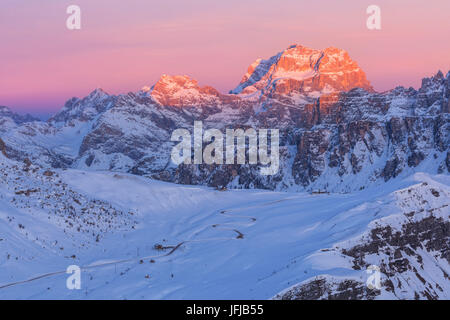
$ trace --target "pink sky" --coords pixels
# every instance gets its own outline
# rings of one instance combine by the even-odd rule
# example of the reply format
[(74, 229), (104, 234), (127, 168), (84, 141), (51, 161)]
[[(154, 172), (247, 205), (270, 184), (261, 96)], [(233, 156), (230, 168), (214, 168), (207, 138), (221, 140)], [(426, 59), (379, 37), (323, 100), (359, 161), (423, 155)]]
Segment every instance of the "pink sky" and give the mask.
[[(450, 69), (450, 1), (446, 0), (377, 0), (373, 1), (355, 0), (328, 0), (314, 1), (292, 0), (229, 0), (225, 1), (199, 0), (126, 0), (38, 0), (2, 0), (0, 4), (0, 105), (6, 105), (16, 111), (40, 114), (56, 112), (72, 96), (84, 96), (98, 86), (110, 93), (124, 93), (154, 84), (162, 74), (186, 74), (198, 80), (201, 85), (208, 84), (225, 93), (237, 85), (250, 64), (257, 58), (267, 58), (295, 43), (319, 49), (333, 46), (345, 49), (364, 71), (376, 90), (385, 91), (398, 85), (418, 87), (422, 78), (434, 74), (440, 69), (445, 73)], [(66, 7), (72, 4), (80, 5), (82, 12), (82, 30), (71, 31), (66, 28)], [(374, 3), (381, 7), (382, 31), (371, 31), (366, 28), (366, 7)]]

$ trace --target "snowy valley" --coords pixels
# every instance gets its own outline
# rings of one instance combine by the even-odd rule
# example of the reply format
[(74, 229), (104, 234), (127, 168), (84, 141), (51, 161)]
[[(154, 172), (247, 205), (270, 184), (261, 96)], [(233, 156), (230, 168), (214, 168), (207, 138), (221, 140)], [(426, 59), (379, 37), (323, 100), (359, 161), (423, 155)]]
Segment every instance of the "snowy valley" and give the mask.
[[(2, 179), (0, 219), (0, 297), (4, 299), (16, 298), (91, 299), (256, 299), (282, 298), (287, 299), (351, 298), (426, 299), (449, 299), (450, 285), (449, 249), (450, 181), (448, 175), (432, 175), (418, 173), (406, 180), (397, 180), (380, 189), (370, 189), (348, 194), (317, 194), (246, 190), (219, 191), (205, 187), (175, 185), (126, 174), (72, 170), (57, 170), (51, 175), (36, 167), (12, 162), (2, 157), (1, 162)], [(82, 268), (82, 290), (66, 289), (66, 267), (76, 264)], [(370, 264), (381, 268), (381, 290), (368, 290), (366, 269)]]

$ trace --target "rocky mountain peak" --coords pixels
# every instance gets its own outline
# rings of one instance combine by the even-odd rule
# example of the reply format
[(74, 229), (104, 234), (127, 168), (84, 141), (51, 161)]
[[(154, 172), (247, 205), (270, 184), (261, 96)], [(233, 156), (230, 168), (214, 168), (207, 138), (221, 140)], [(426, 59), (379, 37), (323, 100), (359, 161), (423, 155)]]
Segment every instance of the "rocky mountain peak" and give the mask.
[(439, 70), (433, 77), (427, 78), (422, 79), (422, 83), (418, 91), (417, 107), (422, 109), (429, 115), (436, 114), (441, 112), (448, 113), (450, 109), (450, 102), (448, 98), (450, 95), (450, 72), (448, 72), (446, 76)]
[(446, 77), (441, 70), (437, 70), (439, 71), (434, 75), (428, 78), (423, 78), (421, 87), (424, 88), (426, 88), (436, 86), (440, 86), (450, 79), (450, 72), (449, 72)]
[(186, 75), (177, 75), (173, 76), (167, 75), (163, 75), (152, 88), (147, 90), (156, 101), (162, 105), (167, 106), (175, 106), (179, 107), (192, 106), (196, 105), (200, 106), (204, 104), (216, 100), (221, 94), (215, 89), (209, 86), (200, 87), (197, 80), (193, 79)]
[(97, 88), (91, 92), (87, 97), (88, 98), (92, 100), (95, 100), (105, 98), (109, 96), (110, 95), (101, 88)]
[(347, 91), (353, 88), (358, 87), (363, 88), (369, 91), (373, 90), (362, 69), (353, 61), (345, 50), (332, 47), (327, 48), (323, 50), (318, 50), (298, 45), (292, 45), (285, 50), (266, 60), (259, 59), (252, 63), (240, 83), (231, 93), (237, 94), (241, 93), (248, 94), (258, 90), (265, 91), (274, 91), (279, 94), (288, 94), (294, 92), (306, 93), (317, 92), (322, 92), (326, 93), (338, 91)]
[(117, 97), (109, 94), (100, 88), (96, 88), (87, 96), (81, 99), (74, 97), (67, 101), (61, 111), (47, 121), (51, 123), (67, 123), (68, 121), (77, 120), (84, 122), (91, 120), (109, 108), (116, 99)]
[(194, 89), (198, 90), (200, 88), (198, 84), (197, 80), (193, 79), (186, 75), (174, 75), (174, 76), (163, 74), (157, 82), (153, 87), (152, 91), (155, 91), (165, 93), (175, 93), (180, 90), (187, 89)]

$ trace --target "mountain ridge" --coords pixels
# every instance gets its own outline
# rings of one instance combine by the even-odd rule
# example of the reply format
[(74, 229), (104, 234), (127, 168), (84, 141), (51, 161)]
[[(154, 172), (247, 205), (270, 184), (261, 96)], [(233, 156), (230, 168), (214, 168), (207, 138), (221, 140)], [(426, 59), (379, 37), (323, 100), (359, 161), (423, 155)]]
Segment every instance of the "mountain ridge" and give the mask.
[[(9, 155), (20, 160), (27, 158), (38, 163), (58, 168), (77, 168), (91, 170), (114, 170), (132, 173), (171, 182), (240, 188), (263, 188), (280, 190), (295, 189), (302, 190), (323, 189), (341, 191), (363, 188), (370, 184), (413, 173), (420, 164), (426, 166), (431, 173), (446, 172), (450, 169), (449, 134), (449, 120), (450, 72), (445, 75), (441, 72), (423, 80), (420, 89), (398, 87), (382, 93), (375, 92), (363, 73), (344, 50), (333, 48), (316, 50), (296, 45), (292, 46), (269, 59), (264, 72), (259, 74), (256, 67), (241, 83), (255, 88), (257, 93), (247, 94), (242, 93), (222, 94), (210, 86), (199, 86), (197, 81), (187, 76), (162, 76), (155, 85), (128, 94), (110, 95), (98, 87), (86, 97), (69, 99), (61, 111), (45, 122), (23, 124), (4, 131), (1, 135)], [(280, 171), (272, 177), (261, 177), (258, 173), (258, 165), (185, 165), (175, 166), (169, 159), (174, 143), (170, 141), (171, 133), (178, 128), (192, 128), (194, 121), (202, 121), (205, 128), (276, 128), (280, 130)], [(278, 72), (311, 72), (320, 74), (294, 79), (273, 81)], [(339, 72), (340, 66), (356, 76), (342, 72), (330, 84), (345, 81), (332, 90), (323, 90), (328, 84), (330, 69)], [(254, 73), (259, 75), (254, 83), (249, 80)], [(360, 83), (366, 88), (352, 87)], [(349, 90), (341, 90), (341, 86), (349, 86)]]

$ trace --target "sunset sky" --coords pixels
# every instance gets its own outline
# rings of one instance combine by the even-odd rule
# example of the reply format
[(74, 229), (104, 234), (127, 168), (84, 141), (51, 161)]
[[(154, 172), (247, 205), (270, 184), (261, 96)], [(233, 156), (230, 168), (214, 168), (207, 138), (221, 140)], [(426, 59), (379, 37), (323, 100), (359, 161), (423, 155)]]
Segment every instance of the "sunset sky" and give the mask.
[[(5, 105), (18, 112), (28, 112), (38, 115), (54, 113), (72, 96), (84, 96), (98, 86), (110, 93), (124, 93), (154, 84), (162, 74), (186, 74), (198, 80), (201, 85), (210, 85), (225, 93), (238, 84), (250, 64), (259, 57), (267, 58), (295, 43), (318, 49), (334, 46), (345, 49), (364, 71), (376, 90), (385, 91), (398, 85), (418, 87), (422, 78), (434, 74), (440, 69), (445, 73), (450, 69), (450, 0), (425, 1), (421, 0), (320, 0), (316, 1), (290, 0), (166, 0), (162, 1), (146, 0), (0, 0), (0, 105)], [(382, 29), (378, 31), (366, 29), (366, 9), (371, 3), (381, 7)], [(81, 7), (81, 30), (67, 30), (66, 25), (66, 8), (73, 3)]]

